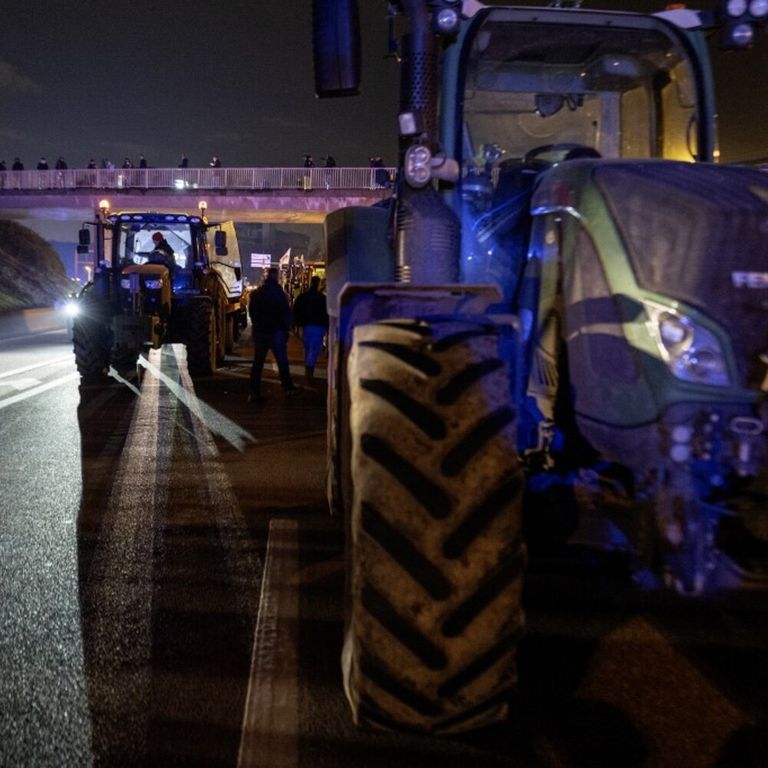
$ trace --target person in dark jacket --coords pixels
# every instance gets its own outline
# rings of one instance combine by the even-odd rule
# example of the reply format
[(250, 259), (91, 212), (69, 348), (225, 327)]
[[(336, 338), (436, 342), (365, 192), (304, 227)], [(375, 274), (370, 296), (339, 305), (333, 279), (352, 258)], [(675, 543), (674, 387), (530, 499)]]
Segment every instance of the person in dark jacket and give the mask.
[(305, 375), (308, 382), (314, 378), (314, 372), (317, 361), (329, 323), (326, 302), (326, 296), (320, 290), (320, 276), (313, 276), (310, 281), (310, 288), (295, 299), (293, 310), (294, 324), (300, 331), (304, 347)]
[(22, 162), (18, 156), (14, 160), (12, 167), (12, 170), (17, 171), (22, 171), (24, 170), (24, 166)]
[(290, 374), (287, 351), (287, 345), (291, 324), (291, 311), (287, 296), (278, 281), (278, 268), (270, 267), (263, 285), (250, 294), (248, 312), (251, 320), (254, 345), (254, 357), (251, 371), (249, 403), (261, 400), (261, 378), (267, 353), (271, 350), (277, 364), (282, 388), (285, 393), (291, 393), (298, 389), (294, 384)]

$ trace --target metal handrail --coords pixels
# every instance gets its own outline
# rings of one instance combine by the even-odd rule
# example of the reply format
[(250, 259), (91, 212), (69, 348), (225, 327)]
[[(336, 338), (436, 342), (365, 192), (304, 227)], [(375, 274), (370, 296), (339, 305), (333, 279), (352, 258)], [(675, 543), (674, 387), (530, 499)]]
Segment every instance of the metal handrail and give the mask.
[(360, 168), (337, 167), (287, 168), (230, 168), (87, 169), (0, 171), (0, 191), (54, 191), (87, 189), (122, 190), (144, 190), (155, 189), (185, 191), (212, 190), (290, 190), (311, 191), (387, 189), (394, 182), (397, 172), (395, 168), (364, 167)]

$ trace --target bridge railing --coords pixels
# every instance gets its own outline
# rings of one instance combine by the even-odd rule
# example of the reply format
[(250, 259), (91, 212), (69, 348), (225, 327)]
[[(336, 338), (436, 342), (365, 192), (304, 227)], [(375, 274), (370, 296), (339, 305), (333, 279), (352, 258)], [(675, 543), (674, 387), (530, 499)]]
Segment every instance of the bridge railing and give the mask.
[(395, 179), (396, 169), (364, 167), (360, 168), (339, 167), (287, 168), (250, 168), (230, 167), (222, 168), (74, 169), (46, 170), (0, 171), (0, 191), (18, 191), (109, 190), (122, 189), (195, 191), (200, 190), (346, 190), (383, 189), (389, 187)]

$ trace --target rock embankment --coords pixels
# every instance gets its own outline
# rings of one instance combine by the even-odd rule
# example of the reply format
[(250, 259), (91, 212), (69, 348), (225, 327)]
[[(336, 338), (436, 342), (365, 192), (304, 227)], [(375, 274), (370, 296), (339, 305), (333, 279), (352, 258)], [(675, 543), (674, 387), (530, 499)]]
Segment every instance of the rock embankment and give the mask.
[(28, 228), (13, 221), (0, 220), (0, 312), (56, 305), (72, 291), (74, 283), (67, 277), (65, 269), (55, 249), (45, 240)]

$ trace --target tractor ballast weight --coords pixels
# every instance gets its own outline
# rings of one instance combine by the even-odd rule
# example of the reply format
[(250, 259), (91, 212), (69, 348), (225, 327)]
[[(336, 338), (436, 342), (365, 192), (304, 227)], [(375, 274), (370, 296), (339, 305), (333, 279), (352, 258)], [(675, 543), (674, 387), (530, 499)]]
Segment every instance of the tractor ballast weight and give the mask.
[(134, 367), (143, 348), (158, 348), (164, 343), (186, 344), (188, 368), (193, 375), (211, 374), (223, 361), (225, 354), (231, 351), (240, 329), (240, 300), (243, 288), (240, 259), (234, 227), (231, 222), (208, 223), (203, 206), (199, 215), (149, 212), (110, 212), (105, 200), (97, 212), (96, 218), (80, 231), (79, 252), (94, 254), (93, 277), (82, 291), (73, 328), (73, 339), (77, 368), (83, 377), (103, 376), (112, 367), (118, 370)]
[[(768, 395), (768, 184), (757, 170), (715, 165), (715, 110), (707, 47), (713, 16), (683, 9), (647, 15), (556, 7), (487, 7), (473, 0), (403, 0), (389, 5), (408, 23), (401, 47), (400, 168), (388, 218), (354, 209), (329, 215), (329, 308), (332, 320), (329, 402), (329, 500), (347, 524), (348, 611), (342, 668), (355, 722), (447, 733), (501, 720), (514, 676), (514, 646), (523, 622), (519, 601), (523, 552), (566, 554), (570, 540), (624, 553), (637, 584), (696, 596), (725, 588), (768, 586), (765, 575)], [(322, 19), (323, 0), (315, 0), (315, 19)]]

